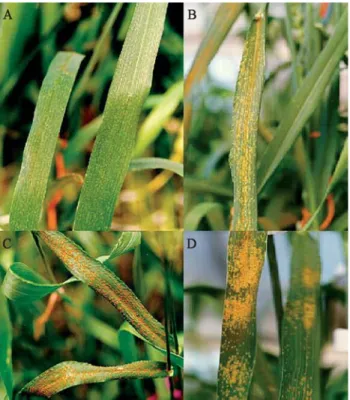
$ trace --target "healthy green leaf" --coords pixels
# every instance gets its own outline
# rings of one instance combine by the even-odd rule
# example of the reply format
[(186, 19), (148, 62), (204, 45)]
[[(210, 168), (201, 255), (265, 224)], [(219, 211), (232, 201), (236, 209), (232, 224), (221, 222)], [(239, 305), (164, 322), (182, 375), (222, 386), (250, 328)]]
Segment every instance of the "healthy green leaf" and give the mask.
[(213, 210), (218, 208), (221, 209), (222, 207), (220, 203), (206, 202), (198, 204), (191, 210), (187, 214), (184, 222), (186, 230), (190, 231), (194, 231), (198, 229), (199, 224), (202, 219), (203, 218)]
[(130, 162), (129, 171), (136, 171), (148, 169), (162, 169), (171, 171), (180, 176), (183, 177), (184, 173), (184, 167), (181, 163), (162, 158), (157, 158), (150, 157), (146, 158), (141, 158), (135, 159)]
[(63, 234), (59, 232), (43, 231), (35, 232), (57, 256), (64, 264), (69, 271), (78, 279), (87, 284), (111, 303), (135, 329), (154, 345), (165, 348), (165, 335), (164, 328), (147, 310), (126, 284), (110, 271), (107, 267), (97, 260), (93, 259), (78, 246)]
[(142, 107), (151, 87), (153, 69), (162, 33), (167, 6), (167, 3), (139, 3), (136, 7), (133, 17), (117, 66), (108, 96), (101, 126), (96, 139), (78, 204), (74, 224), (74, 230), (108, 230), (111, 224), (116, 202), (128, 170), (135, 142), (137, 128)]
[(267, 233), (263, 232), (230, 232), (228, 247), (228, 261), (227, 284), (224, 305), (219, 371), (218, 378), (218, 396), (219, 400), (240, 399), (247, 399), (252, 379), (256, 352), (256, 304), (258, 288), (265, 257)]
[(132, 250), (141, 244), (141, 232), (122, 232), (122, 233), (116, 244), (108, 256), (102, 256), (98, 258), (98, 261), (103, 262), (108, 261), (119, 256)]
[[(129, 334), (137, 337), (143, 341), (151, 345), (161, 353), (161, 354), (166, 355), (167, 353), (165, 348), (157, 346), (153, 344), (147, 339), (134, 329), (132, 325), (125, 321), (119, 330), (119, 332), (123, 331), (125, 334)], [(183, 357), (173, 351), (170, 352), (170, 357), (173, 365), (179, 366), (180, 368), (184, 368), (184, 361)]]
[(40, 218), (47, 188), (50, 173), (59, 133), (72, 87), (83, 56), (77, 53), (65, 52), (59, 52), (52, 62), (42, 85), (34, 115), (33, 123), (25, 147), (21, 169), (14, 193), (10, 215), (10, 230), (28, 230), (39, 229)]
[[(118, 337), (120, 345), (120, 351), (122, 355), (123, 362), (127, 364), (138, 361), (140, 357), (136, 342), (135, 336), (128, 334), (128, 332), (122, 329), (118, 329)], [(133, 380), (132, 383), (135, 389), (138, 399), (143, 400), (145, 397), (145, 395), (142, 383), (140, 380)]]
[(237, 231), (246, 231), (257, 230), (257, 203), (256, 180), (256, 146), (261, 99), (264, 81), (265, 55), (265, 32), (266, 16), (264, 11), (261, 11), (256, 14), (248, 32), (245, 44), (235, 93), (234, 104), (234, 111), (232, 131), (233, 139), (232, 147), (230, 151), (229, 160), (234, 188), (234, 206), (233, 229)]
[(175, 83), (162, 97), (162, 100), (152, 111), (145, 120), (141, 126), (137, 136), (137, 140), (132, 157), (140, 157), (151, 143), (158, 137), (164, 125), (174, 113), (183, 97), (183, 81)]
[(0, 290), (0, 344), (1, 342), (0, 351), (0, 395), (4, 395), (3, 400), (12, 399), (13, 382), (12, 369), (12, 326), (9, 313), (8, 306), (6, 298)]
[(68, 143), (68, 147), (64, 151), (64, 157), (67, 167), (71, 167), (75, 165), (79, 161), (79, 157), (81, 157), (82, 153), (86, 148), (90, 142), (94, 139), (97, 133), (100, 128), (102, 121), (102, 116), (98, 116), (90, 122), (79, 129)]
[(291, 274), (291, 283), (284, 315), (282, 331), (282, 349), (281, 354), (282, 376), (280, 388), (280, 400), (288, 400), (320, 399), (320, 371), (319, 366), (320, 354), (320, 282), (321, 266), (317, 241), (312, 238), (309, 233), (294, 233)]
[(94, 47), (93, 53), (86, 68), (73, 93), (72, 98), (70, 105), (70, 109), (74, 110), (76, 103), (80, 98), (84, 91), (90, 79), (94, 69), (101, 56), (101, 53), (116, 20), (122, 7), (123, 3), (119, 3), (114, 6), (114, 8), (102, 30), (101, 34), (98, 39)]
[(2, 7), (0, 8), (2, 17), (6, 9), (10, 9), (12, 19), (5, 19), (1, 18), (0, 29), (0, 58), (2, 61), (0, 64), (0, 85), (3, 86), (13, 70), (17, 68), (18, 64), (23, 56), (22, 52), (23, 52), (26, 42), (34, 27), (36, 14), (36, 6), (34, 3), (30, 4), (12, 3), (1, 3)]
[(53, 284), (49, 282), (23, 263), (15, 262), (8, 270), (2, 285), (2, 290), (6, 297), (19, 303), (27, 303), (36, 301), (54, 292), (60, 288), (70, 283), (78, 281), (76, 278), (71, 278), (62, 283), (57, 284)]
[(189, 177), (186, 178), (184, 183), (185, 187), (185, 193), (188, 193), (192, 191), (202, 193), (211, 194), (219, 196), (227, 197), (232, 198), (232, 190), (225, 186), (219, 185), (213, 182), (206, 180), (194, 179)]
[(43, 396), (48, 398), (68, 388), (84, 384), (96, 383), (100, 383), (116, 379), (132, 379), (163, 378), (169, 376), (170, 373), (166, 370), (166, 364), (164, 363), (149, 361), (140, 361), (128, 364), (118, 366), (104, 367), (96, 366), (86, 363), (70, 361), (60, 363), (44, 372), (40, 375), (24, 386), (20, 393), (28, 393), (32, 395), (36, 395)]
[(332, 37), (328, 40), (327, 44), (318, 57), (311, 70), (301, 84), (283, 116), (281, 123), (274, 135), (274, 138), (267, 148), (258, 166), (257, 180), (258, 186), (258, 192), (262, 189), (269, 178), (293, 144), (307, 121), (319, 103), (321, 97), (334, 75), (334, 71), (338, 68), (340, 62), (347, 48), (348, 16), (347, 8), (341, 18)]

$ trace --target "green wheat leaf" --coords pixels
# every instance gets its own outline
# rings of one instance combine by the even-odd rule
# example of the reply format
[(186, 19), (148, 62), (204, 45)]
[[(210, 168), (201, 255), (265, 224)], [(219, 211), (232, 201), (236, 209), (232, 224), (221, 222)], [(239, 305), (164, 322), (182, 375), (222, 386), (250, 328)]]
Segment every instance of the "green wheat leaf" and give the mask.
[(225, 296), (219, 370), (218, 379), (218, 396), (221, 400), (237, 399), (247, 400), (253, 374), (256, 349), (256, 304), (258, 288), (262, 269), (264, 264), (267, 236), (266, 232), (231, 232), (229, 237), (228, 250), (228, 262), (227, 283)]
[(0, 394), (1, 398), (6, 399), (12, 399), (13, 382), (12, 361), (12, 326), (10, 318), (8, 306), (6, 298), (0, 290), (0, 344), (1, 342), (0, 351)]
[(23, 263), (17, 262), (12, 265), (8, 270), (2, 285), (2, 290), (6, 297), (13, 301), (20, 303), (28, 303), (36, 301), (54, 292), (67, 284), (78, 281), (76, 278), (71, 278), (62, 283), (57, 284), (53, 284), (49, 282)]
[(164, 21), (167, 7), (167, 3), (146, 3), (137, 5), (133, 17), (117, 66), (108, 96), (102, 121), (90, 159), (84, 183), (78, 204), (74, 224), (74, 230), (105, 230), (110, 228), (115, 206), (131, 160), (136, 138), (136, 133), (142, 106), (150, 90), (154, 65), (164, 25)]
[(202, 219), (203, 218), (212, 211), (216, 209), (222, 209), (222, 205), (219, 203), (209, 202), (206, 202), (198, 204), (186, 214), (185, 222), (184, 222), (186, 230), (190, 231), (194, 231), (198, 229), (199, 224)]
[(43, 82), (36, 107), (32, 126), (25, 147), (21, 169), (14, 193), (10, 213), (10, 230), (28, 230), (39, 229), (40, 218), (47, 188), (51, 169), (59, 134), (66, 108), (79, 66), (83, 58), (81, 54), (66, 52), (59, 52), (52, 62)]
[(320, 371), (319, 367), (320, 357), (320, 282), (321, 266), (317, 241), (312, 238), (309, 233), (293, 233), (293, 247), (291, 277), (291, 283), (283, 320), (282, 333), (282, 350), (281, 354), (282, 376), (280, 388), (280, 400), (289, 400), (320, 399)]
[(124, 282), (111, 272), (107, 267), (97, 260), (91, 257), (72, 241), (60, 232), (42, 231), (36, 233), (56, 255), (76, 278), (87, 284), (111, 303), (136, 330), (148, 340), (153, 345), (165, 348), (165, 333), (164, 328), (147, 310), (140, 301)]
[(32, 395), (44, 396), (48, 398), (68, 388), (80, 385), (94, 383), (100, 383), (117, 379), (132, 379), (163, 378), (168, 376), (172, 373), (167, 371), (165, 363), (150, 361), (140, 361), (118, 366), (104, 367), (96, 366), (86, 363), (71, 361), (67, 361), (58, 364), (44, 372), (23, 387), (20, 393), (28, 393)]
[(138, 171), (148, 169), (162, 169), (171, 171), (180, 176), (183, 177), (184, 173), (184, 167), (181, 163), (166, 159), (162, 158), (149, 157), (145, 158), (139, 158), (135, 159), (130, 162), (129, 171)]
[[(154, 344), (150, 343), (148, 339), (147, 339), (134, 329), (128, 322), (124, 322), (120, 329), (119, 328), (119, 333), (123, 332), (123, 334), (126, 334), (135, 336), (145, 342), (151, 345), (156, 349), (164, 356), (166, 356), (167, 352), (165, 348), (157, 346), (154, 346)], [(171, 360), (173, 365), (176, 365), (180, 367), (180, 368), (184, 368), (184, 358), (180, 355), (171, 350), (170, 355)]]
[(312, 68), (301, 84), (299, 88), (289, 104), (279, 127), (274, 135), (274, 138), (268, 146), (258, 166), (257, 179), (258, 192), (262, 189), (269, 178), (294, 143), (304, 126), (320, 102), (320, 98), (331, 81), (347, 48), (348, 40), (348, 13), (346, 8), (337, 26), (334, 33), (327, 43), (325, 47), (319, 55)]
[(160, 133), (164, 125), (174, 113), (183, 98), (183, 81), (180, 81), (171, 86), (163, 96), (161, 101), (152, 111), (142, 124), (138, 133), (137, 140), (133, 154), (134, 157), (140, 157), (151, 143), (155, 140)]
[(108, 261), (132, 250), (139, 246), (141, 242), (141, 232), (123, 232), (111, 252), (108, 256), (102, 256), (98, 258), (98, 261), (103, 262)]
[(101, 56), (101, 54), (103, 51), (103, 47), (105, 44), (122, 7), (123, 3), (120, 3), (115, 5), (113, 10), (104, 26), (102, 31), (94, 47), (93, 53), (86, 68), (73, 93), (72, 98), (70, 105), (70, 109), (74, 110), (75, 105), (82, 95), (92, 75), (94, 69)]
[(260, 106), (264, 80), (265, 54), (265, 32), (266, 16), (264, 11), (261, 11), (256, 14), (248, 32), (244, 48), (237, 84), (234, 101), (234, 108), (232, 132), (233, 136), (233, 141), (230, 153), (229, 160), (234, 188), (234, 206), (233, 229), (237, 231), (248, 231), (257, 229), (257, 204), (256, 181), (256, 147)]
[(346, 138), (343, 148), (337, 163), (333, 174), (330, 182), (327, 187), (323, 197), (316, 210), (302, 230), (304, 231), (308, 230), (320, 211), (322, 210), (323, 203), (324, 203), (328, 196), (344, 175), (348, 168), (348, 138)]

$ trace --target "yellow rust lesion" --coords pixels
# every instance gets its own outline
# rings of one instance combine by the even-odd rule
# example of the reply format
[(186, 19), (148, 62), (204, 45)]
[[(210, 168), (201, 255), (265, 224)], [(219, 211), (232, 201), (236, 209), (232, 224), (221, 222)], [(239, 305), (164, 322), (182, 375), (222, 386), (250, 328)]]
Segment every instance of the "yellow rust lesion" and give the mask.
[(318, 284), (320, 280), (320, 271), (313, 269), (307, 266), (303, 268), (302, 275), (302, 282), (304, 287), (308, 289), (312, 289), (316, 287)]
[[(221, 368), (220, 373), (220, 379), (222, 383), (221, 399), (239, 399), (244, 398), (246, 391), (246, 385), (250, 378), (251, 372), (249, 362), (247, 362), (248, 358), (243, 358), (232, 356), (230, 356), (225, 365)], [(232, 398), (232, 388), (235, 394)]]
[(308, 296), (305, 300), (303, 304), (303, 325), (306, 330), (310, 330), (313, 326), (315, 321), (316, 313), (316, 305), (315, 298), (311, 296)]
[(246, 299), (242, 298), (227, 299), (226, 303), (223, 317), (224, 323), (230, 326), (236, 327), (237, 326), (241, 327), (248, 324), (252, 318), (254, 307), (254, 300), (250, 293)]

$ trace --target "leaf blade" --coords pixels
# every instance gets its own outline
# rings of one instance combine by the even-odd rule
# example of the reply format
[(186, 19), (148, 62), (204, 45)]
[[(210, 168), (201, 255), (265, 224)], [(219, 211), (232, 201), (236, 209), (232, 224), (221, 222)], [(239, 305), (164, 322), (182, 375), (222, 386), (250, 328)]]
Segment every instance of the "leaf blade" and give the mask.
[(11, 265), (6, 274), (2, 286), (2, 291), (7, 298), (18, 303), (25, 303), (37, 301), (61, 288), (67, 284), (78, 281), (74, 278), (71, 278), (62, 283), (52, 284), (38, 274), (26, 265), (18, 262)]
[(281, 353), (282, 367), (282, 375), (280, 387), (280, 400), (301, 400), (307, 398), (320, 398), (320, 378), (319, 374), (320, 344), (320, 284), (321, 266), (317, 241), (312, 238), (309, 233), (293, 233), (293, 245), (291, 279), (291, 283), (284, 315), (282, 331), (282, 349)]
[(256, 181), (256, 147), (260, 106), (264, 80), (265, 56), (265, 25), (266, 16), (264, 11), (261, 11), (256, 14), (248, 32), (241, 61), (234, 101), (234, 114), (232, 128), (233, 141), (229, 157), (229, 161), (234, 189), (234, 205), (233, 230), (238, 231), (246, 231), (257, 230), (257, 204)]
[(170, 376), (164, 363), (149, 361), (140, 361), (119, 366), (107, 367), (96, 366), (86, 363), (71, 361), (66, 361), (58, 364), (44, 372), (23, 387), (20, 393), (27, 393), (41, 396), (50, 397), (68, 388), (83, 384), (100, 383), (117, 379), (135, 379), (160, 378)]
[(251, 232), (230, 232), (227, 255), (228, 265), (227, 284), (225, 296), (219, 370), (218, 379), (218, 398), (224, 400), (233, 399), (247, 399), (254, 369), (256, 346), (256, 307), (257, 293), (261, 272), (264, 264), (267, 234), (263, 232)]
[(57, 256), (63, 263), (68, 270), (78, 279), (92, 287), (94, 290), (108, 300), (138, 332), (148, 339), (151, 343), (165, 348), (165, 335), (164, 328), (148, 311), (127, 285), (105, 266), (97, 260), (93, 259), (72, 241), (60, 232), (46, 231), (41, 231), (36, 233)]
[(182, 163), (177, 162), (170, 160), (162, 158), (150, 157), (145, 158), (139, 158), (135, 159), (130, 162), (129, 171), (138, 171), (148, 169), (162, 169), (170, 171), (182, 177), (184, 176), (184, 167)]
[(14, 193), (10, 213), (10, 230), (30, 230), (39, 229), (40, 218), (48, 183), (51, 168), (59, 133), (69, 98), (83, 56), (79, 54), (70, 52), (59, 52), (52, 62), (43, 82), (36, 107), (32, 126), (25, 147), (22, 165)]
[(104, 112), (101, 126), (98, 132), (88, 166), (84, 184), (79, 199), (74, 224), (74, 230), (108, 230), (111, 224), (116, 202), (129, 167), (136, 137), (136, 132), (143, 103), (149, 92), (151, 84), (153, 69), (163, 29), (167, 4), (146, 3), (144, 4), (137, 4), (127, 36), (125, 40), (108, 96)]
[(285, 113), (284, 118), (276, 132), (272, 141), (268, 146), (258, 166), (257, 178), (258, 192), (263, 188), (268, 179), (277, 167), (284, 156), (292, 146), (301, 130), (301, 129), (317, 106), (319, 102), (318, 100), (330, 82), (337, 67), (347, 47), (347, 28), (348, 13), (346, 9), (343, 14), (332, 37), (328, 40), (327, 44), (318, 57), (313, 66), (310, 72), (303, 81), (289, 105), (288, 112)]

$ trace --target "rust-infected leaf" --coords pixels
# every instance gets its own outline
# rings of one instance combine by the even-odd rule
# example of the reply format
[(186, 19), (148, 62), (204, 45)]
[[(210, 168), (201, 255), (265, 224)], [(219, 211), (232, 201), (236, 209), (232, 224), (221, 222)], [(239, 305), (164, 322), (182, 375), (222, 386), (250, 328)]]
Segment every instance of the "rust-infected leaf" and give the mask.
[(166, 368), (166, 364), (161, 362), (147, 361), (140, 361), (118, 366), (104, 367), (96, 366), (86, 363), (71, 361), (60, 363), (49, 369), (44, 372), (23, 387), (22, 392), (46, 397), (50, 397), (68, 388), (84, 384), (105, 382), (110, 380), (119, 379), (134, 379), (155, 378), (168, 377), (169, 373)]
[(98, 293), (108, 300), (140, 334), (148, 340), (151, 344), (165, 349), (166, 344), (164, 327), (152, 316), (125, 283), (121, 280), (99, 261), (91, 257), (65, 235), (59, 232), (47, 231), (41, 231), (36, 233), (58, 257), (75, 277), (89, 285)]
[(266, 15), (264, 11), (259, 11), (254, 18), (248, 32), (244, 48), (236, 89), (234, 101), (233, 124), (232, 129), (233, 141), (230, 153), (229, 160), (234, 188), (234, 207), (233, 230), (238, 231), (242, 231), (257, 230), (257, 200), (256, 177), (256, 147), (259, 115), (264, 79), (265, 55), (265, 25)]
[(312, 400), (320, 398), (320, 371), (319, 367), (320, 351), (320, 282), (321, 266), (317, 241), (312, 238), (309, 233), (293, 233), (293, 248), (291, 278), (291, 284), (285, 309), (282, 330), (282, 378), (280, 388), (280, 400)]
[(218, 396), (220, 400), (239, 399), (247, 399), (252, 378), (256, 351), (256, 301), (259, 282), (265, 257), (267, 233), (263, 232), (231, 232), (229, 237), (228, 250), (228, 262), (227, 283), (224, 307), (219, 371), (218, 380)]

